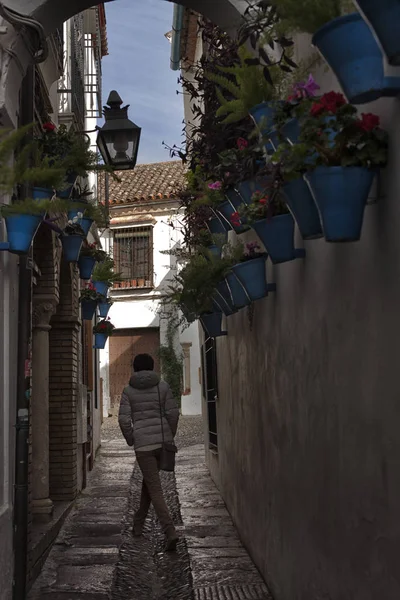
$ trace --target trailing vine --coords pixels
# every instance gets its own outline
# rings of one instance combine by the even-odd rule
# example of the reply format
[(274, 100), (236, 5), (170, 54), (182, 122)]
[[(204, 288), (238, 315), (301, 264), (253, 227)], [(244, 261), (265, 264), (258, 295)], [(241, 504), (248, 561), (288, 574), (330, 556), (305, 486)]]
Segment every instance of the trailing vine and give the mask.
[(165, 344), (161, 345), (158, 352), (161, 364), (161, 369), (163, 376), (171, 388), (174, 399), (175, 399), (180, 407), (181, 405), (181, 397), (183, 390), (183, 360), (182, 356), (176, 352), (175, 345), (175, 336), (179, 322), (178, 317), (170, 315), (168, 321), (165, 340)]

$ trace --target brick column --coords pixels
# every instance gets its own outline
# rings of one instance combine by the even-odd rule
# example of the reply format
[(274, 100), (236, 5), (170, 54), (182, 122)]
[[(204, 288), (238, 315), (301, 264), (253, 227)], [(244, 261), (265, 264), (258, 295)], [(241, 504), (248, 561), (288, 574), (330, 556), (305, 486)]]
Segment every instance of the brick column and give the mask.
[(51, 515), (53, 510), (53, 504), (49, 497), (49, 342), (50, 320), (56, 309), (56, 300), (34, 295), (33, 318), (32, 353), (32, 384), (31, 417), (32, 426), (31, 430), (32, 440), (32, 513), (42, 515)]

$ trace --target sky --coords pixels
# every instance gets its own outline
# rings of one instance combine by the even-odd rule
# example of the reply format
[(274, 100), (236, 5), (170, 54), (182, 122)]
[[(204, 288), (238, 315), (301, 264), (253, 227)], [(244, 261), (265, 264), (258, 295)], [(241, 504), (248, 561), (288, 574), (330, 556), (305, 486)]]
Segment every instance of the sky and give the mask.
[(116, 89), (125, 104), (129, 104), (129, 118), (142, 129), (138, 159), (137, 164), (165, 161), (170, 160), (169, 153), (162, 146), (163, 140), (170, 146), (181, 143), (183, 112), (183, 98), (181, 94), (177, 95), (179, 70), (175, 72), (170, 69), (171, 43), (163, 36), (172, 29), (173, 4), (164, 0), (117, 0), (105, 4), (106, 11), (109, 53), (103, 60), (103, 106), (106, 102), (110, 91)]

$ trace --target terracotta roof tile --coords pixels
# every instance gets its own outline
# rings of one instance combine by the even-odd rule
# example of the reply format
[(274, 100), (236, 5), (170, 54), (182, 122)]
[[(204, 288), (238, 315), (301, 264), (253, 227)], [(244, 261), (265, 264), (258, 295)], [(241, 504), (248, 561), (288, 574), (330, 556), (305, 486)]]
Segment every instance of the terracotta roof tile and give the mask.
[[(170, 161), (166, 162), (137, 165), (133, 171), (121, 171), (116, 173), (121, 182), (116, 181), (109, 177), (109, 200), (110, 206), (122, 204), (127, 204), (147, 202), (158, 200), (178, 198), (179, 190), (184, 187), (185, 183), (184, 173), (185, 169), (181, 161)], [(99, 175), (99, 201), (104, 202), (105, 198), (104, 179), (104, 175)]]

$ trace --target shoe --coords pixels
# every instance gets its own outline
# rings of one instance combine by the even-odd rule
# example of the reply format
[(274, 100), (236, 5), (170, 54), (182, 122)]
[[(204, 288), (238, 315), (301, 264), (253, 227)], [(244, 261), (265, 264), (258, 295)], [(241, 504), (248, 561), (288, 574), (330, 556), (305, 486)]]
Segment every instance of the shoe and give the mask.
[(178, 539), (179, 539), (176, 533), (173, 534), (167, 537), (167, 539), (165, 547), (165, 551), (168, 552), (175, 552), (177, 547)]

